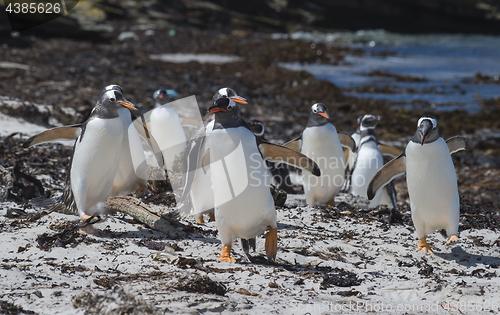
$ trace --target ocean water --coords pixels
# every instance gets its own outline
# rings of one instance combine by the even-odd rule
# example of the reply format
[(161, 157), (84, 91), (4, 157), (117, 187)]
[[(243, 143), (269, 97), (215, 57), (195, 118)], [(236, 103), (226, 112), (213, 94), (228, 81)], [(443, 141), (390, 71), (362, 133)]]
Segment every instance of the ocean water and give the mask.
[[(392, 103), (394, 107), (431, 109), (443, 111), (462, 110), (472, 113), (481, 111), (480, 99), (500, 98), (500, 36), (453, 34), (409, 35), (399, 34), (378, 30), (371, 31), (343, 32), (329, 34), (300, 32), (289, 34), (272, 34), (276, 38), (290, 38), (363, 49), (364, 54), (360, 56), (346, 55), (342, 65), (284, 63), (280, 65), (293, 70), (303, 70), (308, 71), (318, 78), (327, 80), (339, 87), (347, 94), (355, 97), (386, 100)], [(414, 77), (422, 80), (410, 82), (398, 80), (389, 74)], [(488, 83), (475, 82), (474, 77), (477, 73), (488, 77)], [(373, 75), (373, 71), (382, 72), (383, 76)]]

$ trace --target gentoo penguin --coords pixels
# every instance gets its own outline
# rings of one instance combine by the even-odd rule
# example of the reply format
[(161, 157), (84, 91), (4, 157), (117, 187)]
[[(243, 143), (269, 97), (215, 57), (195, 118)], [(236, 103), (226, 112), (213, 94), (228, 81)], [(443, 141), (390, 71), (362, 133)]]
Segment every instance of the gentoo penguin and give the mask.
[[(124, 107), (117, 110), (118, 114), (122, 121), (124, 129), (120, 159), (116, 175), (114, 181), (111, 196), (124, 195), (135, 192), (137, 196), (141, 196), (145, 193), (147, 188), (148, 166), (146, 163), (146, 158), (139, 133), (133, 124), (132, 120), (133, 116), (130, 110)], [(102, 94), (114, 90), (120, 92), (123, 96), (123, 90), (119, 85), (114, 84), (106, 86), (103, 90)]]
[[(277, 189), (283, 190), (288, 194), (296, 194), (296, 193), (291, 182), (290, 176), (288, 168), (285, 164), (281, 163), (274, 163), (269, 161), (265, 161), (272, 175), (273, 183)], [(260, 120), (249, 120), (248, 124), (251, 130), (255, 135), (258, 140), (266, 140), (264, 136), (265, 128), (264, 124)]]
[(166, 170), (172, 170), (175, 158), (185, 151), (187, 139), (177, 112), (169, 106), (169, 95), (166, 90), (157, 90), (154, 94), (156, 101), (155, 107), (150, 113), (148, 126), (152, 136), (156, 140), (162, 151)]
[[(23, 145), (25, 147), (57, 139), (73, 139), (77, 135), (66, 181), (66, 186), (62, 197), (62, 201), (68, 209), (78, 212), (82, 221), (86, 222), (92, 216), (103, 212), (103, 204), (111, 194), (120, 159), (124, 133), (124, 124), (118, 113), (119, 108), (125, 107), (132, 110), (136, 109), (134, 105), (125, 99), (117, 89), (104, 91), (98, 100), (87, 121), (79, 125), (55, 128), (34, 136), (27, 140)], [(82, 232), (96, 233), (95, 229), (90, 224)]]
[[(210, 217), (209, 221), (215, 221), (214, 206), (214, 196), (212, 187), (211, 174), (210, 168), (206, 168), (205, 171), (197, 173), (191, 186), (190, 192), (191, 202), (193, 207), (191, 214), (195, 215), (197, 222), (201, 224), (204, 223), (203, 217), (206, 213)], [(186, 149), (187, 160), (193, 155), (189, 153), (199, 150), (200, 156), (202, 156), (208, 151), (209, 147), (208, 141), (205, 141), (205, 136), (213, 129), (214, 123), (214, 113), (207, 113), (203, 119), (204, 123), (202, 127), (201, 125), (190, 140)], [(238, 95), (233, 89), (225, 87), (218, 90), (213, 96), (212, 106), (219, 98), (229, 98), (241, 104), (247, 104), (246, 99)], [(198, 156), (198, 151), (194, 156), (193, 161), (199, 157)], [(201, 167), (197, 160), (196, 160), (197, 168)]]
[(220, 98), (209, 108), (209, 112), (215, 114), (213, 129), (208, 133), (210, 168), (214, 195), (216, 224), (223, 247), (219, 261), (236, 262), (231, 256), (231, 246), (234, 240), (238, 238), (250, 241), (244, 241), (244, 251), (248, 252), (249, 244), (255, 244), (254, 238), (269, 229), (266, 239), (266, 254), (269, 260), (274, 260), (277, 252), (277, 235), (276, 212), (269, 185), (270, 177), (263, 156), (271, 160), (292, 163), (298, 167), (307, 169), (316, 175), (320, 174), (319, 168), (314, 162), (298, 152), (292, 150), (282, 146), (263, 141), (259, 143), (254, 135), (241, 117), (237, 103), (230, 98)]
[[(123, 123), (125, 132), (123, 139), (122, 151), (116, 177), (115, 178), (111, 196), (128, 194), (134, 192), (138, 195), (142, 195), (146, 190), (146, 185), (148, 173), (148, 167), (140, 138), (142, 137), (151, 150), (153, 151), (158, 164), (163, 165), (163, 159), (157, 143), (150, 135), (146, 127), (139, 122), (131, 111), (125, 108), (119, 108), (118, 113)], [(75, 124), (75, 125), (51, 128), (33, 136), (25, 142), (24, 146), (29, 147), (37, 144), (61, 140), (76, 140), (82, 129), (82, 124)], [(105, 87), (101, 92), (101, 96), (108, 91), (117, 91), (123, 95), (123, 89), (118, 85), (112, 84)]]
[[(360, 140), (357, 149), (356, 157), (351, 176), (351, 188), (350, 192), (355, 195), (367, 198), (367, 189), (370, 181), (378, 170), (383, 166), (384, 162), (382, 154), (379, 149), (377, 140), (374, 132), (380, 116), (370, 114), (362, 116), (360, 124)], [(378, 206), (381, 202), (382, 195), (384, 195), (384, 202), (389, 201), (391, 209), (395, 207), (395, 198), (390, 198), (390, 196), (395, 197), (395, 193), (391, 189), (390, 193), (386, 190), (394, 187), (391, 185), (387, 185), (385, 189), (379, 190), (369, 204), (369, 209)]]
[(423, 116), (418, 120), (416, 133), (411, 139), (402, 154), (388, 163), (380, 169), (370, 182), (367, 193), (369, 199), (373, 199), (377, 190), (396, 177), (406, 173), (406, 178), (410, 202), (412, 218), (419, 241), (417, 251), (432, 254), (431, 246), (426, 240), (426, 235), (443, 229), (449, 237), (447, 244), (457, 241), (458, 237), (459, 212), (460, 208), (456, 173), (450, 154), (468, 148), (467, 140), (461, 136), (454, 137), (445, 142), (438, 132), (438, 122), (433, 116)]
[(311, 207), (318, 203), (325, 203), (330, 206), (335, 206), (334, 197), (338, 194), (344, 183), (345, 167), (345, 158), (343, 150), (343, 145), (349, 148), (355, 153), (355, 141), (347, 134), (338, 133), (335, 127), (328, 121), (329, 117), (326, 105), (321, 103), (317, 103), (311, 106), (308, 124), (300, 137), (285, 144), (285, 146), (295, 149), (299, 149), (301, 153), (309, 157), (319, 165), (322, 175), (318, 178), (314, 177), (308, 172), (303, 172), (303, 182), (306, 201)]

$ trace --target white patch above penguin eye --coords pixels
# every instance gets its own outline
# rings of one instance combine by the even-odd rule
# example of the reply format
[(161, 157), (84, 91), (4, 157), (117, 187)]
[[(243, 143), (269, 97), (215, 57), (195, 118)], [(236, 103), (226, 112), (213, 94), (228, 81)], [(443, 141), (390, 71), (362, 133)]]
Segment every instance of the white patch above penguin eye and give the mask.
[(111, 102), (115, 102), (116, 100), (115, 91), (111, 90), (109, 91), (107, 91), (106, 94), (107, 100), (108, 98)]
[(438, 124), (437, 120), (433, 117), (427, 116), (425, 116), (420, 118), (417, 124), (417, 127), (419, 127), (423, 120), (428, 120), (432, 123), (433, 127), (433, 130), (437, 128)]

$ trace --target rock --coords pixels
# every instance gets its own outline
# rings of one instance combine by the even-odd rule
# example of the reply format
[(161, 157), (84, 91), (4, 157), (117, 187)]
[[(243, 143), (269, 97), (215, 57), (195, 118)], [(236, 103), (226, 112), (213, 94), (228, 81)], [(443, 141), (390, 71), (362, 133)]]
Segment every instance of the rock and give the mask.
[(3, 96), (0, 96), (0, 111), (4, 114), (17, 117), (21, 117), (29, 122), (45, 125), (68, 125), (83, 122), (84, 119), (82, 115), (73, 108), (65, 107), (59, 107), (51, 105), (42, 105)]

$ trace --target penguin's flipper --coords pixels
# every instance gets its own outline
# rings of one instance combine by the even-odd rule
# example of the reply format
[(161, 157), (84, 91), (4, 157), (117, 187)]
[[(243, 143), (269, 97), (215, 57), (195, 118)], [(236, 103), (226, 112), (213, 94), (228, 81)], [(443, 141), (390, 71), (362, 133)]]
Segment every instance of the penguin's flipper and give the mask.
[(347, 148), (343, 148), (343, 150), (345, 161), (348, 161), (349, 156), (350, 152), (348, 151), (351, 151)]
[(450, 155), (462, 150), (466, 150), (469, 148), (468, 145), (468, 140), (464, 137), (460, 136), (456, 136), (446, 140), (450, 153)]
[(370, 182), (367, 191), (367, 195), (369, 200), (373, 199), (377, 191), (395, 178), (399, 176), (404, 175), (406, 171), (405, 154), (404, 152), (396, 158), (392, 160), (379, 169)]
[(287, 147), (280, 145), (271, 143), (264, 140), (261, 140), (258, 146), (260, 151), (266, 160), (273, 162), (280, 162), (288, 164), (309, 171), (316, 176), (320, 176), (320, 170), (317, 164), (312, 160), (303, 154), (297, 151), (291, 149)]
[(185, 174), (183, 179), (184, 181), (184, 185), (183, 194), (181, 198), (181, 202), (184, 202), (188, 195), (191, 189), (192, 184), (195, 178), (202, 160), (201, 151), (206, 137), (202, 136), (201, 137), (193, 138), (189, 141), (186, 147), (184, 157), (185, 157), (184, 161), (183, 172)]
[(76, 125), (57, 127), (46, 130), (35, 135), (26, 140), (23, 144), (23, 148), (28, 148), (34, 145), (40, 144), (42, 143), (51, 142), (59, 140), (73, 140), (77, 139), (81, 132), (81, 124), (76, 124)]
[(140, 120), (132, 113), (132, 118), (133, 124), (139, 135), (141, 137), (145, 140), (147, 144), (153, 152), (156, 159), (159, 167), (164, 168), (164, 158), (161, 150), (157, 142), (148, 130), (146, 122), (144, 116), (140, 114)]
[(207, 149), (203, 155), (202, 159), (201, 160), (201, 166), (205, 173), (206, 174), (209, 169), (210, 165), (210, 149)]
[(402, 153), (402, 151), (396, 148), (386, 145), (379, 143), (378, 144), (378, 148), (382, 154), (382, 155), (387, 156), (394, 158), (398, 156)]
[(356, 144), (354, 140), (350, 135), (340, 132), (338, 132), (338, 136), (341, 144), (344, 148), (348, 148), (349, 149), (353, 152), (356, 152)]
[(284, 146), (291, 149), (300, 152), (301, 150), (302, 142), (302, 138), (301, 136), (295, 139), (291, 140), (283, 145)]

